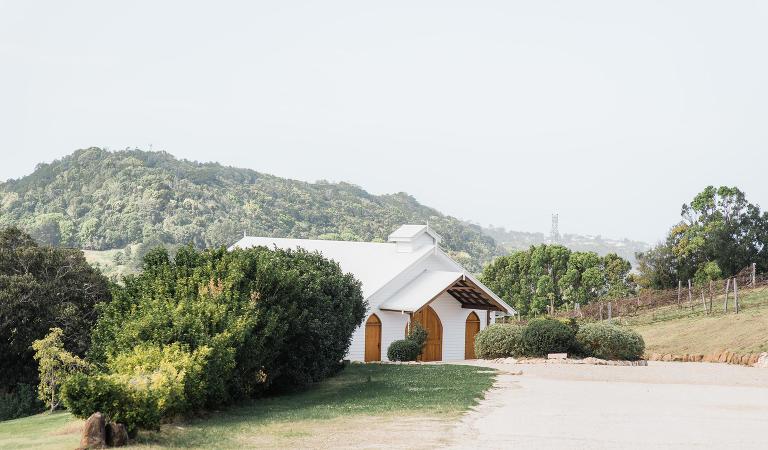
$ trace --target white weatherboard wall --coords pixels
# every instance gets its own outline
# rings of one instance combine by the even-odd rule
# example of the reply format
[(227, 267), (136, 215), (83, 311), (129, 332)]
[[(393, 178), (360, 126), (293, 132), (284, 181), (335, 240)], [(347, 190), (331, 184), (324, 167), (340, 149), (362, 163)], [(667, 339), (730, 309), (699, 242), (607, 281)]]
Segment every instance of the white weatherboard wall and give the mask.
[(485, 310), (474, 310), (461, 308), (461, 304), (457, 301), (448, 293), (443, 293), (434, 301), (430, 305), (440, 318), (443, 329), (442, 358), (444, 361), (463, 360), (465, 355), (465, 342), (466, 320), (470, 313), (474, 311), (480, 319), (480, 323), (481, 329), (485, 328), (487, 316)]
[[(390, 344), (395, 340), (404, 339), (405, 331), (410, 315), (406, 313), (379, 310), (377, 306), (393, 295), (404, 286), (412, 281), (425, 270), (463, 270), (446, 256), (441, 253), (436, 252), (409, 268), (369, 298), (369, 310), (362, 324), (354, 331), (351, 345), (346, 358), (355, 361), (363, 361), (365, 349), (365, 324), (371, 314), (375, 313), (382, 322), (381, 356), (383, 361), (389, 361), (386, 354)], [(444, 293), (430, 304), (440, 318), (443, 329), (443, 361), (460, 360), (464, 359), (466, 318), (473, 310), (478, 315), (482, 330), (487, 324), (487, 315), (485, 310), (474, 310), (461, 308), (461, 304), (448, 293)]]

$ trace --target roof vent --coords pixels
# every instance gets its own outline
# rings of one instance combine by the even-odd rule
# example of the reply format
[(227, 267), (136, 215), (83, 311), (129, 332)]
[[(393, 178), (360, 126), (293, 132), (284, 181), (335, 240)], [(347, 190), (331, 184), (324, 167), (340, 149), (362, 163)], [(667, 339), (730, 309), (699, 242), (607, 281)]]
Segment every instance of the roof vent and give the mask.
[(442, 238), (426, 225), (402, 225), (388, 237), (388, 241), (396, 243), (398, 252), (411, 252), (428, 245), (433, 246), (438, 245)]

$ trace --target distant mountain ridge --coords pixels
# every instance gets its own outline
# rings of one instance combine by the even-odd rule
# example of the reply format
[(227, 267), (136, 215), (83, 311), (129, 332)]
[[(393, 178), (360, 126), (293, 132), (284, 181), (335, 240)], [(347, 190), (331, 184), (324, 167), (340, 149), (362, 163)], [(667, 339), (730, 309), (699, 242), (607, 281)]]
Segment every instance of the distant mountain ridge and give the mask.
[(504, 251), (478, 226), (469, 224), (421, 204), (408, 194), (373, 195), (349, 183), (305, 182), (282, 178), (246, 169), (223, 166), (217, 163), (200, 163), (176, 158), (168, 153), (136, 150), (109, 151), (98, 148), (82, 149), (49, 164), (39, 164), (31, 175), (0, 183), (0, 226), (17, 225), (28, 231), (41, 242), (97, 250), (129, 248), (138, 243), (181, 245), (191, 243), (198, 247), (229, 245), (246, 232), (252, 235), (370, 241), (384, 241), (391, 232), (404, 223), (427, 223), (444, 237), (443, 245), (448, 252), (471, 270), (479, 271), (483, 264)]

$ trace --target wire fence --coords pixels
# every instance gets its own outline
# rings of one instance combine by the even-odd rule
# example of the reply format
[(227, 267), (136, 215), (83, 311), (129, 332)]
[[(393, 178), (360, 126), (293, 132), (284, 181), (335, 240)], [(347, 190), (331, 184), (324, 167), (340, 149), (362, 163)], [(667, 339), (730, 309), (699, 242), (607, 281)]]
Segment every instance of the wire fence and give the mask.
[(704, 284), (696, 284), (690, 280), (680, 281), (677, 288), (662, 290), (642, 290), (638, 295), (630, 297), (600, 301), (581, 306), (577, 304), (573, 309), (555, 311), (554, 316), (602, 320), (636, 315), (645, 311), (665, 306), (678, 306), (679, 310), (685, 309), (693, 313), (720, 311), (738, 313), (741, 307), (739, 301), (745, 291), (752, 293), (768, 290), (768, 273), (757, 274), (754, 264), (745, 268), (734, 276), (723, 280), (712, 281)]

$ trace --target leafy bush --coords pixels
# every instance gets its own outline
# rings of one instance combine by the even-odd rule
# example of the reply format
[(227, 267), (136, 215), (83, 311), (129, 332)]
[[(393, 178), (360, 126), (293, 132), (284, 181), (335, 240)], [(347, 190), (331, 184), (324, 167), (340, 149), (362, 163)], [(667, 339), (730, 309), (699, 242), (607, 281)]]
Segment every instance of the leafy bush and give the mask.
[(546, 318), (532, 319), (524, 328), (521, 335), (521, 342), (524, 354), (531, 356), (543, 356), (549, 353), (557, 353), (573, 351), (577, 348), (574, 331), (570, 326), (557, 320)]
[(485, 359), (521, 356), (523, 353), (521, 339), (523, 329), (521, 326), (508, 324), (492, 324), (478, 333), (475, 338), (475, 352), (477, 357)]
[(581, 326), (577, 335), (577, 340), (583, 350), (588, 355), (604, 359), (611, 359), (634, 360), (642, 358), (644, 350), (644, 342), (642, 336), (633, 330), (608, 323), (602, 322), (585, 324)]
[(413, 321), (409, 328), (409, 332), (407, 338), (415, 343), (418, 346), (420, 353), (423, 348), (428, 338), (428, 332), (419, 322)]
[(14, 390), (7, 392), (0, 392), (0, 421), (9, 420), (16, 418), (32, 415), (40, 412), (44, 410), (44, 405), (37, 397), (35, 389), (30, 384), (19, 383)]
[(387, 356), (390, 361), (415, 361), (420, 354), (422, 349), (420, 345), (414, 340), (406, 338), (406, 339), (393, 341), (390, 345), (387, 351)]
[(90, 358), (102, 368), (102, 372), (73, 378), (65, 384), (64, 401), (78, 417), (85, 417), (97, 410), (132, 428), (155, 428), (165, 418), (203, 408), (220, 406), (239, 399), (257, 396), (269, 390), (294, 389), (322, 379), (339, 370), (354, 330), (362, 321), (366, 309), (358, 281), (318, 253), (260, 248), (228, 252), (223, 249), (200, 252), (184, 246), (172, 260), (164, 249), (153, 250), (145, 256), (142, 274), (125, 277), (123, 287), (115, 287), (112, 302), (102, 307), (101, 315), (94, 329)]
[(390, 361), (415, 361), (421, 353), (428, 338), (428, 333), (420, 323), (414, 321), (410, 324), (406, 338), (402, 340), (393, 341), (390, 345), (387, 351), (387, 356)]

